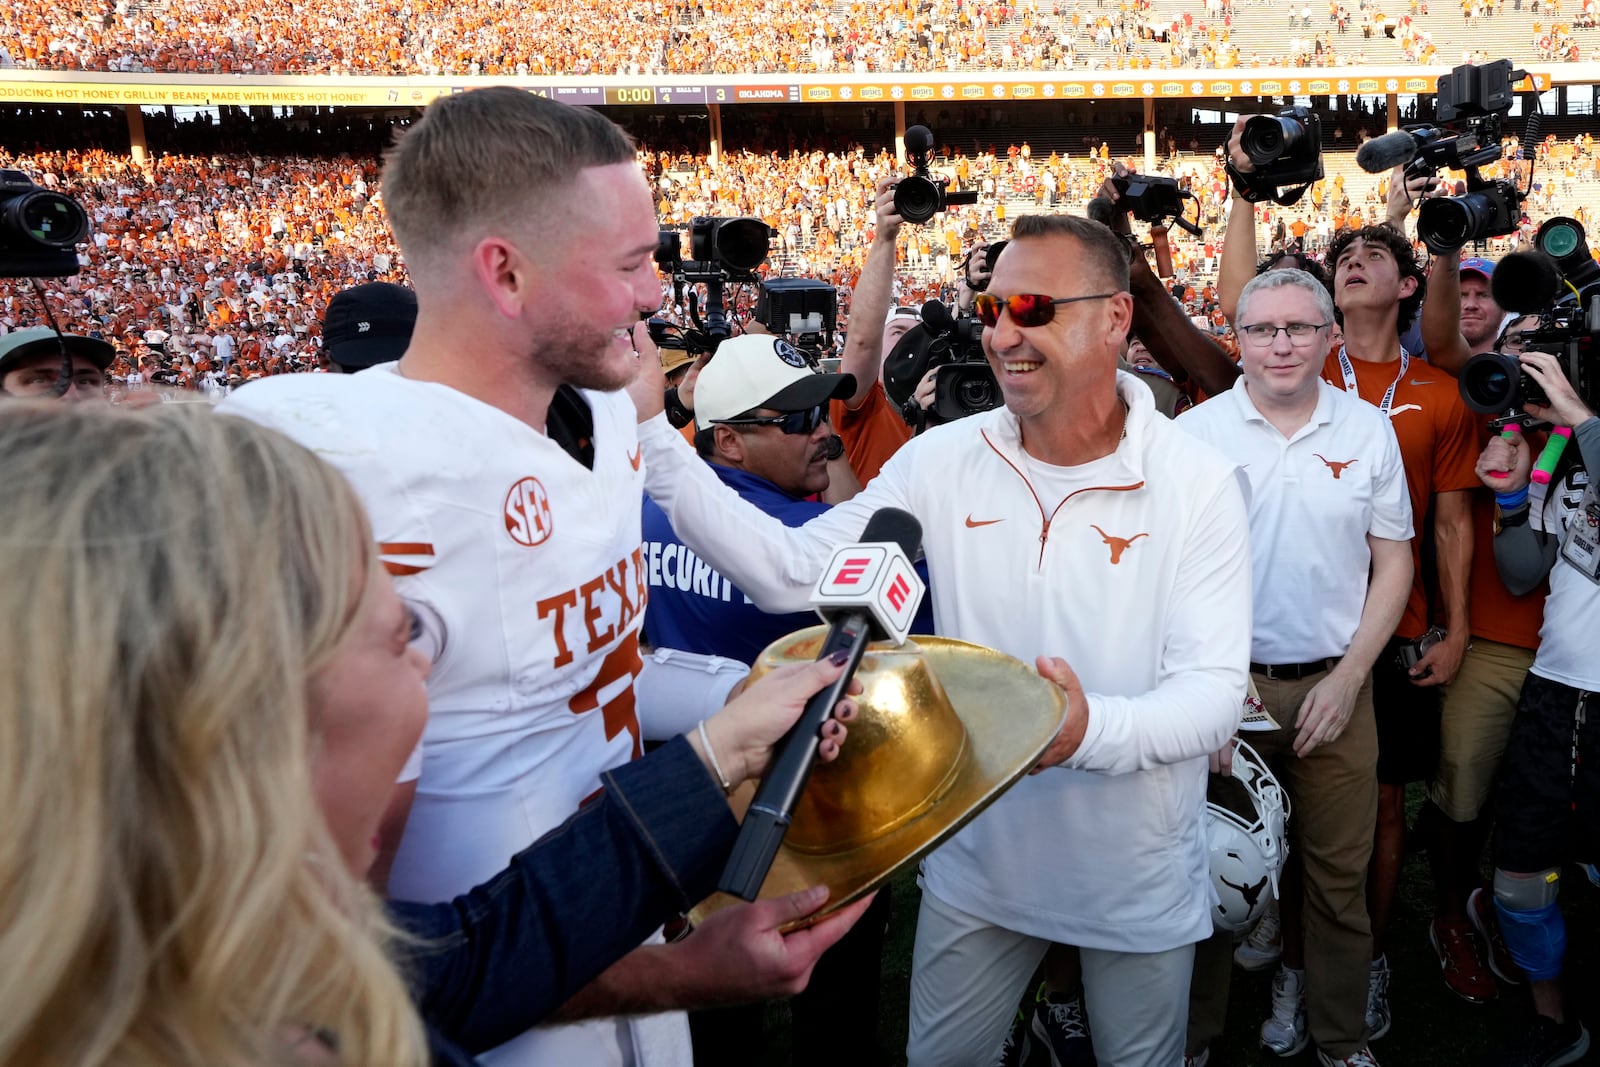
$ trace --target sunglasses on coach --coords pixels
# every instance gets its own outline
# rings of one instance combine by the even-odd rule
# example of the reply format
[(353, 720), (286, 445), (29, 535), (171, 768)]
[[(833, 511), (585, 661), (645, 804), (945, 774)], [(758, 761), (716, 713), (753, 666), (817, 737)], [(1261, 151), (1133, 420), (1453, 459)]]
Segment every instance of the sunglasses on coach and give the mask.
[(1041, 327), (1054, 319), (1056, 305), (1110, 298), (1114, 293), (1093, 294), (1063, 298), (1054, 298), (1040, 294), (1015, 294), (1004, 298), (985, 293), (975, 297), (974, 308), (976, 316), (985, 327), (995, 326), (998, 322), (1002, 308), (1010, 312), (1013, 322), (1020, 327)]
[(716, 424), (736, 426), (777, 426), (785, 435), (810, 435), (827, 417), (827, 404), (814, 406), (808, 409), (774, 416), (752, 416), (715, 420), (711, 420)]

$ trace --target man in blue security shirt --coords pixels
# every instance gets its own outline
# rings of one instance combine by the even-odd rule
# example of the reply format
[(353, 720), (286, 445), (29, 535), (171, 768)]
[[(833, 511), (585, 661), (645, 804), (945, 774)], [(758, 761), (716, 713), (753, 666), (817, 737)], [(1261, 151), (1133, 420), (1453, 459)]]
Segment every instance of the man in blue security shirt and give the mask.
[[(816, 497), (830, 488), (829, 460), (832, 430), (827, 418), (829, 399), (851, 395), (856, 385), (853, 375), (817, 373), (788, 341), (765, 335), (747, 335), (727, 340), (701, 372), (695, 390), (695, 447), (720, 478), (744, 499), (790, 526), (798, 526), (830, 507)], [(680, 542), (663, 512), (648, 497), (644, 500), (642, 529), (650, 594), (644, 633), (649, 645), (723, 656), (749, 664), (776, 638), (819, 621), (813, 613), (771, 614), (761, 611), (736, 587)]]
[[(694, 390), (695, 446), (712, 470), (743, 499), (789, 526), (799, 526), (830, 507), (818, 497), (823, 493), (836, 502), (859, 491), (828, 421), (829, 400), (854, 394), (854, 375), (818, 373), (790, 343), (770, 335), (745, 335), (725, 341), (701, 371)], [(820, 622), (814, 612), (767, 614), (680, 541), (662, 510), (647, 496), (643, 502), (642, 533), (650, 594), (643, 626), (648, 645), (725, 657), (749, 664), (775, 639)], [(792, 1001), (795, 1062), (819, 1062), (826, 1055), (843, 1064), (874, 1065), (888, 1061), (877, 1046), (879, 969), (890, 898), (882, 892), (855, 929), (819, 960), (810, 991)], [(761, 1005), (691, 1013), (695, 1061), (701, 1067), (729, 1067), (756, 1059), (764, 1042)], [(931, 602), (925, 598), (912, 632), (932, 633)]]

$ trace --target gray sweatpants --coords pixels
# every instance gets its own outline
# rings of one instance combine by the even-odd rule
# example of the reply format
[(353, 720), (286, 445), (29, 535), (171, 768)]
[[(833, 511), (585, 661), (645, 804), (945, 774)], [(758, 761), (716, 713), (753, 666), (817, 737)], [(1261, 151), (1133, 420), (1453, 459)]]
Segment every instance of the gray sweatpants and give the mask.
[[(949, 906), (924, 889), (915, 937), (910, 997), (908, 1067), (971, 1067), (992, 1064), (1011, 1025), (1017, 1004), (1050, 942), (996, 926)], [(1188, 996), (1195, 946), (1187, 945), (1161, 952), (1141, 953), (1080, 949), (1086, 1004), (1097, 1060), (1104, 1067), (1182, 1067)]]

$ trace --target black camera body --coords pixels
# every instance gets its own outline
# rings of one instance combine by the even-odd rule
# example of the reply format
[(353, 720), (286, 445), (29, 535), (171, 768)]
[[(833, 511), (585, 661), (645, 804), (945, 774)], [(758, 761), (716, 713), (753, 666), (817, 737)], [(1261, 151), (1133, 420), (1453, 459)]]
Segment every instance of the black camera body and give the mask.
[(893, 203), (895, 210), (907, 223), (923, 224), (952, 205), (968, 205), (977, 203), (978, 192), (948, 192), (949, 179), (933, 177), (929, 167), (929, 160), (934, 142), (932, 133), (927, 127), (918, 125), (906, 129), (904, 137), (905, 148), (913, 168), (913, 174), (898, 181), (895, 186)]
[(80, 271), (75, 246), (86, 239), (89, 231), (88, 218), (82, 207), (68, 197), (40, 187), (19, 170), (0, 168), (0, 278), (65, 277), (75, 275)]
[(686, 260), (682, 253), (683, 234), (675, 230), (659, 230), (654, 261), (673, 278), (676, 301), (682, 302), (685, 284), (706, 285), (706, 314), (702, 320), (696, 294), (691, 290), (689, 312), (696, 332), (686, 333), (691, 351), (713, 351), (730, 333), (724, 302), (724, 286), (729, 283), (753, 283), (759, 281), (758, 268), (765, 262), (775, 231), (762, 220), (751, 217), (693, 217), (687, 232), (690, 254)]
[[(1585, 308), (1574, 304), (1547, 310), (1535, 332), (1524, 334), (1523, 352), (1543, 352), (1555, 356), (1563, 373), (1585, 405), (1592, 409), (1600, 407), (1600, 295), (1594, 296)], [(1516, 355), (1491, 351), (1471, 357), (1462, 367), (1459, 378), (1460, 392), (1467, 407), (1481, 413), (1502, 416), (1524, 411), (1528, 403), (1548, 405), (1550, 400), (1541, 384), (1523, 369)]]
[[(1533, 332), (1524, 332), (1522, 350), (1552, 354), (1579, 397), (1591, 409), (1600, 408), (1600, 270), (1590, 252), (1582, 226), (1574, 219), (1558, 217), (1547, 220), (1541, 227), (1535, 241), (1537, 251), (1513, 253), (1500, 261), (1491, 280), (1491, 291), (1499, 306), (1521, 315), (1539, 314), (1539, 323)], [(1528, 403), (1547, 405), (1550, 399), (1538, 381), (1526, 373), (1514, 353), (1488, 352), (1471, 357), (1461, 368), (1458, 385), (1466, 407), (1478, 412), (1518, 421)]]
[(1514, 181), (1507, 179), (1485, 180), (1474, 167), (1468, 169), (1467, 191), (1460, 196), (1427, 199), (1418, 210), (1417, 232), (1431, 252), (1436, 254), (1460, 249), (1468, 244), (1516, 231), (1521, 218), (1523, 195)]
[(833, 285), (816, 279), (796, 278), (769, 278), (760, 284), (754, 316), (773, 335), (781, 337), (787, 336), (797, 349), (813, 361), (821, 358), (824, 353), (832, 350), (837, 320), (838, 291)]
[(944, 337), (949, 339), (947, 361), (939, 364), (935, 376), (935, 396), (932, 411), (938, 421), (949, 422), (998, 407), (1004, 402), (996, 378), (981, 345), (983, 326), (975, 317), (962, 315), (953, 319)]
[[(1234, 171), (1230, 162), (1229, 171), (1241, 195), (1252, 203), (1269, 198), (1286, 205), (1296, 203), (1306, 187), (1323, 178), (1321, 118), (1316, 112), (1304, 106), (1291, 106), (1279, 110), (1276, 115), (1258, 115), (1247, 119), (1240, 137), (1240, 147), (1250, 159), (1254, 169), (1248, 173)], [(1277, 190), (1298, 185), (1298, 191), (1280, 197)]]
[(1138, 221), (1162, 226), (1170, 221), (1197, 237), (1202, 235), (1201, 227), (1183, 218), (1186, 202), (1195, 202), (1198, 220), (1198, 201), (1194, 194), (1182, 188), (1176, 179), (1168, 177), (1129, 174), (1111, 180), (1119, 195), (1117, 205)]

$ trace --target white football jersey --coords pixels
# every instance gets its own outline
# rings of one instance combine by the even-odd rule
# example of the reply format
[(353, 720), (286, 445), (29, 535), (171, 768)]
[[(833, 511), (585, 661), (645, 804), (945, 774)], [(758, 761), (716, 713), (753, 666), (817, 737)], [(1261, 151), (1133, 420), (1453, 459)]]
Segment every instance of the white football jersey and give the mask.
[[(444, 901), (496, 875), (514, 854), (561, 823), (600, 787), (599, 774), (641, 755), (633, 685), (642, 664), (637, 641), (647, 592), (641, 565), (640, 509), (643, 487), (635, 411), (626, 394), (579, 391), (593, 416), (592, 470), (522, 421), (447, 386), (405, 379), (390, 363), (356, 375), (290, 375), (261, 380), (229, 397), (221, 409), (277, 428), (318, 453), (346, 474), (368, 509), (382, 558), (403, 598), (418, 607), (435, 653), (420, 780), (389, 883), (391, 896), (418, 901)], [(518, 1055), (486, 1057), (485, 1062), (610, 1062), (629, 1020), (597, 1020), (589, 1024), (534, 1030), (516, 1040)], [(574, 1046), (566, 1040), (588, 1034), (599, 1047)]]

